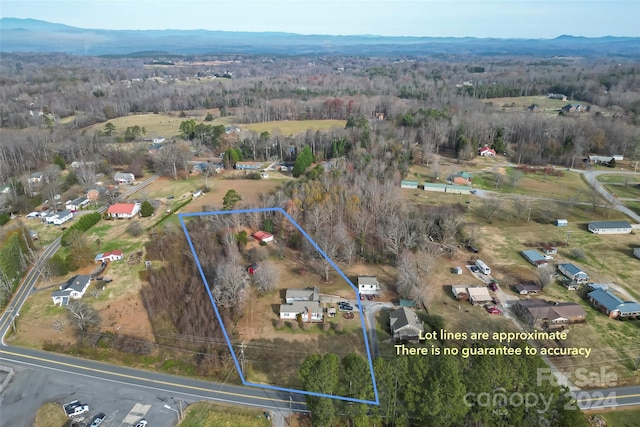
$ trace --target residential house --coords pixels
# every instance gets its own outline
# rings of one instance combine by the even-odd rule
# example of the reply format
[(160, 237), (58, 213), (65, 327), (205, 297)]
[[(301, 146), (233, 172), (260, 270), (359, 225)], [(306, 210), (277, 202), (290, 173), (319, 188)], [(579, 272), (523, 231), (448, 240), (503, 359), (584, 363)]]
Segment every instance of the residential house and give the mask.
[(526, 250), (521, 252), (524, 258), (530, 263), (538, 268), (544, 267), (548, 265), (548, 261), (545, 256), (536, 250)]
[(549, 93), (548, 96), (549, 99), (556, 99), (560, 100), (565, 101), (567, 100), (567, 96), (563, 94), (561, 94)]
[(87, 197), (80, 197), (71, 201), (67, 201), (65, 205), (66, 210), (75, 211), (79, 210), (83, 207), (89, 205), (90, 201)]
[(59, 212), (53, 212), (49, 215), (45, 217), (45, 222), (56, 225), (61, 225), (66, 222), (73, 218), (73, 213), (67, 210), (64, 210)]
[(469, 296), (466, 285), (452, 285), (452, 293), (455, 298), (460, 301), (467, 301), (469, 300)]
[(96, 163), (92, 161), (74, 161), (71, 163), (71, 167), (75, 169), (77, 168), (93, 166)]
[(320, 301), (319, 287), (314, 287), (312, 288), (300, 289), (290, 288), (286, 290), (285, 295), (285, 301), (288, 305), (296, 301)]
[(587, 296), (588, 300), (593, 304), (595, 308), (599, 310), (611, 318), (617, 319), (628, 318), (632, 318), (634, 319), (640, 316), (640, 303), (633, 301), (625, 301), (620, 298), (609, 290), (597, 289), (588, 293)]
[(635, 256), (640, 259), (640, 247), (636, 248), (634, 248), (633, 251), (634, 256)]
[(132, 218), (140, 212), (141, 204), (139, 203), (116, 203), (108, 207), (107, 214), (110, 218), (116, 218), (120, 219), (123, 218), (128, 219)]
[(467, 194), (467, 195), (471, 194), (472, 189), (468, 186), (456, 185), (448, 185), (444, 188), (446, 193), (457, 194)]
[(135, 178), (134, 174), (130, 173), (117, 172), (114, 176), (114, 181), (119, 184), (121, 185), (128, 184), (132, 184), (135, 182)]
[(303, 322), (323, 322), (323, 310), (320, 303), (319, 287), (304, 289), (287, 289), (285, 293), (285, 304), (280, 304), (280, 319), (298, 319)]
[[(590, 163), (597, 164), (601, 164), (608, 165), (611, 160), (615, 158), (615, 156), (611, 155), (607, 156), (595, 155), (589, 155), (588, 158), (588, 162)], [(616, 161), (618, 161), (617, 158)]]
[(270, 233), (263, 231), (256, 231), (252, 236), (257, 240), (261, 242), (265, 242), (266, 243), (274, 240), (274, 236)]
[(564, 263), (558, 265), (558, 271), (564, 275), (564, 276), (572, 281), (574, 281), (578, 284), (588, 283), (589, 279), (590, 279), (587, 273), (586, 273), (572, 263)]
[(535, 295), (543, 291), (542, 290), (539, 286), (538, 286), (534, 284), (519, 284), (515, 286), (515, 291), (521, 295)]
[(419, 319), (416, 313), (405, 307), (400, 308), (391, 312), (389, 316), (390, 330), (396, 342), (416, 341), (420, 341), (420, 336), (424, 334), (424, 325)]
[(479, 287), (467, 287), (467, 292), (469, 296), (469, 300), (473, 305), (486, 303), (494, 301), (489, 293), (488, 288), (484, 286)]
[(225, 133), (227, 134), (234, 133), (238, 133), (240, 132), (240, 128), (236, 126), (226, 126), (225, 129)]
[(626, 234), (631, 233), (632, 227), (630, 223), (626, 221), (593, 221), (588, 224), (588, 230), (595, 234)]
[(401, 188), (417, 189), (418, 187), (418, 183), (417, 181), (407, 180), (402, 180), (401, 183)]
[(89, 286), (91, 279), (91, 277), (87, 275), (77, 275), (72, 277), (55, 291), (52, 294), (53, 303), (57, 305), (63, 306), (67, 305), (71, 299), (81, 299)]
[(435, 183), (429, 183), (425, 182), (423, 186), (423, 187), (425, 191), (444, 192), (446, 191), (447, 184)]
[(261, 162), (236, 162), (234, 166), (235, 169), (244, 170), (259, 170), (264, 168), (265, 167), (265, 163)]
[(95, 261), (96, 263), (109, 261), (111, 262), (121, 260), (123, 259), (123, 252), (120, 250), (114, 250), (104, 253), (100, 253), (95, 257)]
[(565, 113), (580, 112), (581, 112), (585, 111), (585, 107), (579, 104), (575, 104), (571, 103), (573, 104), (568, 104), (562, 107), (561, 111)]
[(485, 145), (479, 149), (478, 153), (480, 156), (491, 157), (495, 157), (496, 155), (496, 151), (493, 149)]
[(513, 310), (515, 314), (526, 322), (531, 328), (547, 330), (564, 329), (569, 324), (585, 322), (586, 318), (586, 313), (582, 307), (578, 304), (570, 302), (551, 302), (533, 299), (520, 301), (513, 305)]
[(32, 184), (38, 183), (42, 182), (44, 176), (42, 172), (33, 172), (28, 179), (28, 182)]
[(463, 171), (450, 175), (447, 179), (447, 183), (455, 185), (460, 185), (462, 186), (467, 185), (471, 185), (473, 175), (469, 173)]
[(165, 138), (163, 137), (155, 137), (157, 138), (153, 138), (152, 141), (153, 144), (161, 144), (165, 142)]
[(358, 276), (357, 280), (359, 295), (375, 295), (380, 293), (380, 286), (376, 276)]
[(543, 253), (546, 255), (553, 255), (557, 254), (557, 248), (554, 246), (544, 246), (542, 249)]

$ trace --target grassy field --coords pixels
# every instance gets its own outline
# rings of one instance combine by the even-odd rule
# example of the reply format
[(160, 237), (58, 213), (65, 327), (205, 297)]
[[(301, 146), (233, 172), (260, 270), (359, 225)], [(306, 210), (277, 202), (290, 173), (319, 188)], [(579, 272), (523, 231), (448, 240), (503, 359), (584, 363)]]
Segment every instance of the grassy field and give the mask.
[(60, 405), (55, 403), (48, 402), (41, 406), (38, 410), (35, 417), (34, 427), (66, 427), (70, 426), (71, 422)]
[(636, 427), (640, 418), (640, 409), (634, 408), (629, 409), (617, 409), (612, 411), (602, 412), (600, 411), (596, 412), (592, 412), (592, 416), (597, 416), (605, 420), (607, 427)]
[(620, 198), (640, 199), (640, 188), (636, 186), (631, 186), (633, 185), (626, 186), (623, 184), (605, 184), (604, 187), (611, 193)]
[[(566, 101), (551, 99), (546, 96), (524, 96), (520, 97), (514, 97), (492, 98), (484, 101), (506, 109), (513, 109), (514, 111), (523, 110), (535, 103), (542, 111), (551, 110), (556, 110), (555, 112), (564, 106), (572, 102), (577, 103), (574, 101)], [(590, 105), (589, 103), (579, 102), (582, 105)]]
[(266, 131), (270, 132), (273, 135), (285, 135), (283, 136), (294, 135), (304, 133), (308, 130), (316, 131), (321, 130), (327, 130), (335, 127), (343, 129), (345, 127), (346, 121), (342, 120), (305, 120), (301, 121), (282, 121), (247, 124), (242, 124), (240, 128), (251, 130), (260, 133)]
[(186, 409), (182, 420), (176, 427), (234, 427), (238, 426), (247, 427), (271, 427), (272, 423), (265, 418), (264, 411), (256, 409), (241, 408), (236, 407), (226, 406), (209, 402), (198, 402), (191, 405)]
[(193, 118), (197, 123), (201, 123), (217, 125), (221, 124), (226, 126), (230, 123), (228, 119), (219, 119), (209, 122), (204, 121), (204, 115), (200, 118), (190, 117), (181, 118), (176, 115), (171, 116), (163, 114), (157, 114), (150, 113), (146, 114), (137, 114), (115, 118), (102, 123), (95, 124), (84, 129), (86, 131), (94, 131), (103, 130), (105, 123), (110, 122), (116, 127), (115, 136), (123, 136), (127, 127), (137, 126), (144, 127), (146, 131), (146, 137), (153, 138), (151, 137), (162, 136), (166, 138), (170, 138), (180, 134), (179, 127), (182, 122)]

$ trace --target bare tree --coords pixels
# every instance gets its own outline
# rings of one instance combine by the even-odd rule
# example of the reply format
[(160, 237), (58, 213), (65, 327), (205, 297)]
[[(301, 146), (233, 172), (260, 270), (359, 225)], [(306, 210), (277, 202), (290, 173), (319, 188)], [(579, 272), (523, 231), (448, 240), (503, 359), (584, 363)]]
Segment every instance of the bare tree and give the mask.
[(217, 303), (224, 307), (232, 309), (238, 309), (242, 305), (244, 294), (244, 290), (248, 284), (249, 280), (247, 272), (236, 262), (228, 260), (224, 260), (217, 265), (215, 272), (216, 276), (211, 291)]
[(80, 300), (81, 301), (75, 301), (66, 306), (69, 318), (74, 327), (76, 327), (79, 332), (83, 333), (95, 326), (99, 325), (100, 321), (100, 317), (97, 310), (85, 302)]
[(430, 273), (432, 269), (436, 264), (438, 258), (443, 255), (443, 249), (441, 245), (437, 243), (431, 242), (425, 242), (424, 247), (415, 254), (416, 260), (416, 264), (419, 272), (423, 275)]
[(398, 279), (397, 282), (398, 292), (405, 298), (409, 298), (415, 294), (416, 290), (420, 288), (419, 283), (420, 283), (417, 263), (412, 253), (408, 251), (403, 251), (398, 259), (397, 266)]
[(255, 283), (259, 290), (264, 291), (268, 291), (272, 289), (278, 281), (279, 273), (273, 264), (267, 262), (263, 262), (257, 271), (254, 276)]
[(486, 219), (486, 220), (491, 221), (500, 208), (500, 204), (497, 199), (493, 198), (486, 198), (478, 205), (477, 210), (478, 214)]
[(543, 289), (552, 282), (553, 278), (553, 268), (550, 266), (544, 266), (536, 270), (536, 283)]

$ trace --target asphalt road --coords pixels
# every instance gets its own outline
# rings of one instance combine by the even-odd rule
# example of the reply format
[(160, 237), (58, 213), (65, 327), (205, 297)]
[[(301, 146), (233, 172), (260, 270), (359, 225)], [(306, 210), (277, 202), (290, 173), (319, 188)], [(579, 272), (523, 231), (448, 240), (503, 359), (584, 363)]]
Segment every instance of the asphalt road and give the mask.
[(90, 414), (78, 417), (87, 420), (98, 412), (104, 412), (108, 417), (103, 427), (133, 425), (143, 416), (152, 426), (173, 426), (177, 420), (175, 412), (163, 406), (168, 405), (178, 411), (193, 402), (207, 400), (245, 405), (271, 411), (288, 413), (290, 405), (293, 410), (304, 411), (306, 407), (304, 396), (293, 395), (290, 403), (288, 393), (197, 380), (117, 366), (58, 354), (22, 348), (2, 347), (0, 351), (0, 364), (13, 366), (16, 371), (0, 402), (0, 423), (7, 426), (32, 426), (35, 413), (44, 402), (64, 403), (77, 399), (91, 407)]

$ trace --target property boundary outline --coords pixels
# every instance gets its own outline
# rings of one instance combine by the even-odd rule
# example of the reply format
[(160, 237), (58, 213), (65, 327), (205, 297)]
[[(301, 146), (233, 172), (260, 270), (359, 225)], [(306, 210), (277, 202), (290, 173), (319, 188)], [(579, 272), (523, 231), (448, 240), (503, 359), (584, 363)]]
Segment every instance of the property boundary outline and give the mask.
[[(187, 213), (181, 213), (177, 215), (179, 219), (184, 233), (201, 277), (226, 341), (238, 373), (243, 385), (279, 391), (329, 398), (351, 402), (375, 405), (379, 405), (379, 396), (373, 367), (373, 363), (362, 306), (358, 289), (348, 278), (344, 273), (325, 253), (300, 225), (283, 209), (279, 207), (261, 208), (203, 212)], [(196, 252), (183, 218), (190, 217), (196, 217), (213, 215), (253, 213), (256, 212), (278, 212), (285, 216), (297, 229), (329, 263), (349, 285), (355, 292), (360, 316), (361, 324), (373, 388), (375, 400), (366, 400), (314, 392), (309, 391), (256, 383), (246, 381), (223, 321)]]

